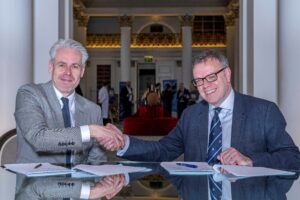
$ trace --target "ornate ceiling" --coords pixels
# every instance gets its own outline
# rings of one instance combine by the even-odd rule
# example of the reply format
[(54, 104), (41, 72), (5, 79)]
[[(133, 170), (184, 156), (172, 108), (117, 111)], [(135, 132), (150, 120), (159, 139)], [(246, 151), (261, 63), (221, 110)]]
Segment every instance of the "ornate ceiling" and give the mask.
[(189, 14), (190, 15), (221, 15), (227, 12), (228, 6), (232, 1), (236, 2), (239, 0), (170, 0), (166, 1), (158, 0), (74, 0), (74, 5), (78, 6), (79, 5), (83, 8), (85, 13), (90, 16), (116, 16), (120, 15), (143, 16), (157, 15), (164, 16), (172, 16)]
[(170, 0), (166, 1), (158, 0), (109, 0), (82, 0), (83, 4), (88, 8), (99, 8), (103, 7), (110, 8), (114, 7), (119, 8), (127, 8), (148, 7), (159, 7), (157, 8), (166, 7), (168, 8), (173, 7), (226, 7), (228, 4), (230, 0)]

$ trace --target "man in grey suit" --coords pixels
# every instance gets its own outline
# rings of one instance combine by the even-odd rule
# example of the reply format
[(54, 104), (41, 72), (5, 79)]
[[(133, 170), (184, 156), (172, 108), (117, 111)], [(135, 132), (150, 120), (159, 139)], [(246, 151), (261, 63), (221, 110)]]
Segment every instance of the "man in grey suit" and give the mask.
[[(15, 115), (17, 130), (17, 163), (39, 162), (62, 163), (68, 163), (67, 152), (69, 153), (69, 162), (73, 164), (84, 163), (97, 164), (107, 159), (102, 147), (118, 146), (123, 145), (122, 137), (118, 134), (102, 126), (101, 110), (98, 105), (75, 93), (75, 89), (78, 85), (85, 70), (85, 64), (88, 58), (87, 50), (79, 43), (70, 39), (65, 40), (61, 39), (54, 44), (50, 50), (50, 59), (48, 65), (48, 70), (51, 76), (51, 81), (41, 84), (27, 84), (19, 88), (16, 99)], [(67, 98), (68, 104), (63, 104), (63, 97)], [(64, 116), (62, 109), (67, 109)]]
[[(193, 83), (196, 87), (204, 100), (187, 108), (174, 129), (169, 134), (158, 141), (145, 141), (139, 140), (133, 137), (126, 137), (126, 144), (124, 148), (118, 151), (118, 155), (131, 160), (150, 161), (171, 161), (184, 154), (184, 161), (207, 161), (209, 144), (210, 126), (214, 113), (214, 108), (220, 107), (219, 117), (221, 132), (221, 136), (217, 141), (221, 143), (220, 151), (215, 153), (217, 159), (221, 164), (251, 166), (260, 166), (285, 169), (300, 169), (300, 157), (299, 150), (285, 129), (286, 122), (282, 114), (276, 105), (269, 101), (245, 95), (233, 90), (231, 84), (231, 71), (226, 57), (218, 52), (213, 50), (205, 50), (195, 58), (193, 65)], [(117, 131), (116, 127), (112, 127)]]
[(52, 177), (22, 177), (23, 175), (18, 174), (17, 178), (24, 180), (21, 187), (16, 188), (15, 197), (16, 200), (20, 200), (51, 199), (59, 200), (60, 199), (100, 199), (105, 196), (107, 200), (110, 199), (116, 195), (122, 189), (125, 184), (125, 178), (123, 174), (114, 175), (102, 177), (84, 178), (75, 178), (58, 176)]

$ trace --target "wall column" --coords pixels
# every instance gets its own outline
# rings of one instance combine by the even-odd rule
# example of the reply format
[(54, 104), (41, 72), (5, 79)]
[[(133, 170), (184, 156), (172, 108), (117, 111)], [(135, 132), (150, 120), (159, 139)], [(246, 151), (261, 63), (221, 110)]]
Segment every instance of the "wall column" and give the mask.
[[(89, 20), (89, 16), (85, 15), (81, 9), (82, 8), (77, 5), (74, 5), (74, 17), (75, 19), (73, 25), (74, 23), (74, 40), (78, 41), (79, 42), (84, 46), (86, 47), (87, 43), (87, 28)], [(90, 78), (88, 79), (87, 80), (87, 75), (89, 71), (88, 66), (86, 66), (86, 69), (85, 74), (81, 80), (80, 82), (80, 86), (84, 96), (90, 98), (89, 94), (88, 90), (89, 91), (88, 87)], [(96, 86), (96, 81), (92, 81), (91, 85)], [(95, 73), (94, 70), (93, 73)]]
[(34, 3), (34, 53), (34, 82), (39, 83), (48, 81), (50, 78), (47, 67), (49, 59), (49, 50), (52, 45), (60, 38), (72, 38), (73, 31), (73, 5), (72, 0), (42, 0), (44, 1), (35, 0)]
[[(4, 133), (16, 127), (14, 115), (15, 105), (15, 101), (17, 90), (20, 86), (26, 83), (32, 82), (33, 47), (32, 31), (33, 24), (32, 23), (32, 8), (33, 4), (32, 0), (10, 0), (8, 1), (1, 1), (0, 10), (0, 25), (1, 29), (0, 44), (0, 66), (1, 70), (0, 77), (0, 89), (1, 93), (0, 104), (0, 137)], [(1, 197), (5, 197), (5, 199), (14, 199), (16, 181), (15, 174), (5, 174), (0, 181), (0, 189)]]
[(188, 88), (193, 78), (192, 73), (192, 31), (193, 17), (188, 15), (186, 15), (181, 17), (182, 21), (182, 79), (185, 87)]
[[(248, 94), (275, 102), (276, 104), (278, 101), (278, 59), (277, 54), (278, 48), (277, 31), (278, 33), (277, 16), (277, 1), (273, 0), (264, 1), (258, 0), (241, 0), (242, 18), (241, 24), (242, 28), (242, 69), (242, 73), (241, 80), (243, 80), (243, 88), (242, 92)], [(268, 27), (266, 30), (266, 23)]]
[(234, 63), (233, 65), (235, 70), (234, 71), (234, 77), (233, 82), (234, 80), (234, 86), (236, 90), (241, 91), (240, 84), (240, 62), (239, 64), (240, 56), (240, 45), (239, 41), (240, 43), (239, 37), (240, 39), (239, 24), (239, 20), (237, 17), (235, 20), (235, 30), (234, 47), (234, 57), (233, 61)]
[(26, 83), (32, 82), (32, 60), (33, 56), (32, 35), (32, 7), (33, 3), (32, 0), (24, 0), (20, 1), (16, 0), (11, 0), (7, 1), (2, 1), (0, 8), (0, 28), (1, 26), (0, 49), (1, 55), (0, 64), (1, 71), (0, 86), (1, 95), (0, 102), (0, 136), (7, 131), (16, 127), (14, 117), (15, 101), (17, 90), (20, 86)]
[(121, 66), (121, 81), (128, 81), (130, 80), (130, 76), (131, 56), (130, 52), (131, 38), (131, 30), (132, 18), (128, 16), (125, 15), (125, 16), (120, 17), (120, 21), (121, 37), (121, 62), (120, 60)]
[(239, 66), (237, 62), (235, 60), (238, 55), (238, 51), (236, 51), (237, 45), (235, 43), (239, 41), (235, 39), (238, 38), (239, 34), (236, 27), (239, 24), (235, 22), (237, 21), (236, 20), (239, 16), (239, 3), (237, 0), (233, 0), (229, 3), (228, 7), (228, 11), (224, 16), (226, 28), (226, 53), (232, 73), (232, 84), (234, 88), (234, 89), (239, 90), (239, 83), (238, 85), (239, 77), (238, 70)]
[(300, 72), (299, 63), (299, 58), (300, 46), (296, 44), (298, 44), (300, 32), (299, 21), (300, 16), (299, 9), (300, 5), (300, 1), (296, 0), (291, 0), (287, 1), (278, 1), (279, 3), (278, 10), (279, 8), (279, 46), (278, 50), (279, 64), (279, 105), (286, 119), (287, 123), (287, 130), (293, 138), (296, 144), (300, 147), (300, 125), (299, 120), (300, 106), (299, 104), (300, 100), (299, 85), (298, 81)]

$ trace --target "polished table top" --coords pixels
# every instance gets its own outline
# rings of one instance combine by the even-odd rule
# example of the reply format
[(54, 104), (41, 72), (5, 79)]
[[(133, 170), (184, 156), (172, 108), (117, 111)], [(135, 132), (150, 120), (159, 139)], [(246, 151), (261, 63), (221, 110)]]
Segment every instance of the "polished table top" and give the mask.
[[(114, 199), (142, 199), (146, 200), (155, 199), (182, 199), (186, 200), (195, 199), (208, 199), (208, 192), (207, 175), (183, 175), (185, 176), (174, 175), (170, 176), (160, 165), (160, 163), (136, 163), (125, 162), (124, 165), (141, 166), (151, 168), (152, 172), (146, 172), (132, 173), (127, 176), (118, 175), (107, 177), (83, 177), (79, 178), (69, 177), (65, 175), (58, 176), (38, 177), (28, 177), (10, 172), (4, 169), (0, 168), (0, 199), (62, 199), (66, 198), (73, 199), (79, 199), (82, 185), (87, 183), (92, 188), (97, 188), (95, 195), (99, 197), (109, 194), (107, 197)], [(246, 178), (228, 181), (227, 179), (223, 179), (223, 186), (226, 181), (228, 192), (228, 184), (230, 192), (222, 197), (226, 199), (282, 199), (289, 199), (293, 200), (300, 199), (300, 180), (297, 174), (292, 176), (270, 176), (251, 178)], [(120, 182), (120, 176), (124, 180), (125, 177), (128, 183), (123, 186)]]

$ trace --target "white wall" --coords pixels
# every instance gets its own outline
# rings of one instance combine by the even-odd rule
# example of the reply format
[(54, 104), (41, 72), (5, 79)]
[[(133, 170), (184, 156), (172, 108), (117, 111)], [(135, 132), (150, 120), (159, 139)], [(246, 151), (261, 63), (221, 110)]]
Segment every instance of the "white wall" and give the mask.
[(45, 0), (41, 1), (35, 0), (34, 3), (34, 67), (34, 83), (40, 83), (45, 82), (51, 80), (48, 72), (49, 50), (52, 45), (60, 38), (71, 38), (73, 34), (72, 27), (73, 29), (73, 18), (71, 18), (72, 14), (72, 0)]
[(0, 89), (1, 93), (0, 104), (0, 135), (13, 128), (15, 128), (15, 122), (14, 115), (16, 93), (19, 86), (32, 81), (32, 0), (24, 0), (20, 1), (16, 0), (11, 0), (9, 1), (2, 1), (0, 8), (0, 27), (1, 32), (0, 43), (0, 66), (1, 70), (0, 77)]
[(278, 79), (277, 75), (278, 71), (277, 44), (277, 1), (271, 0), (262, 1), (260, 0), (241, 0), (241, 18), (240, 22), (241, 32), (241, 44), (242, 54), (240, 75), (242, 84), (240, 88), (243, 93), (266, 99), (278, 103)]
[(300, 68), (299, 64), (300, 50), (300, 42), (299, 38), (300, 34), (300, 28), (299, 24), (300, 14), (299, 10), (300, 4), (300, 0), (290, 0), (286, 1), (279, 1), (279, 59), (279, 103), (281, 109), (286, 118), (287, 122), (287, 130), (292, 136), (296, 143), (300, 146), (300, 122), (299, 118), (300, 110), (300, 91), (299, 82)]
[(244, 93), (270, 100), (278, 104), (286, 119), (287, 123), (287, 130), (290, 134), (297, 145), (300, 146), (300, 127), (299, 118), (300, 108), (299, 104), (300, 100), (299, 84), (297, 82), (300, 72), (299, 62), (300, 48), (299, 38), (300, 32), (299, 20), (300, 16), (298, 9), (300, 5), (300, 1), (296, 0), (283, 1), (271, 0), (241, 0), (241, 18), (240, 22), (241, 32), (241, 48), (242, 52), (241, 63), (241, 70), (242, 90)]
[[(0, 10), (0, 62), (0, 67), (1, 71), (0, 76), (0, 89), (1, 93), (0, 104), (0, 136), (9, 130), (16, 127), (14, 118), (15, 100), (17, 90), (21, 84), (32, 82), (32, 0), (10, 0), (8, 1), (1, 1)], [(5, 173), (3, 169), (1, 169), (0, 192), (0, 199), (14, 199), (15, 185), (16, 177), (15, 179), (15, 174)]]

